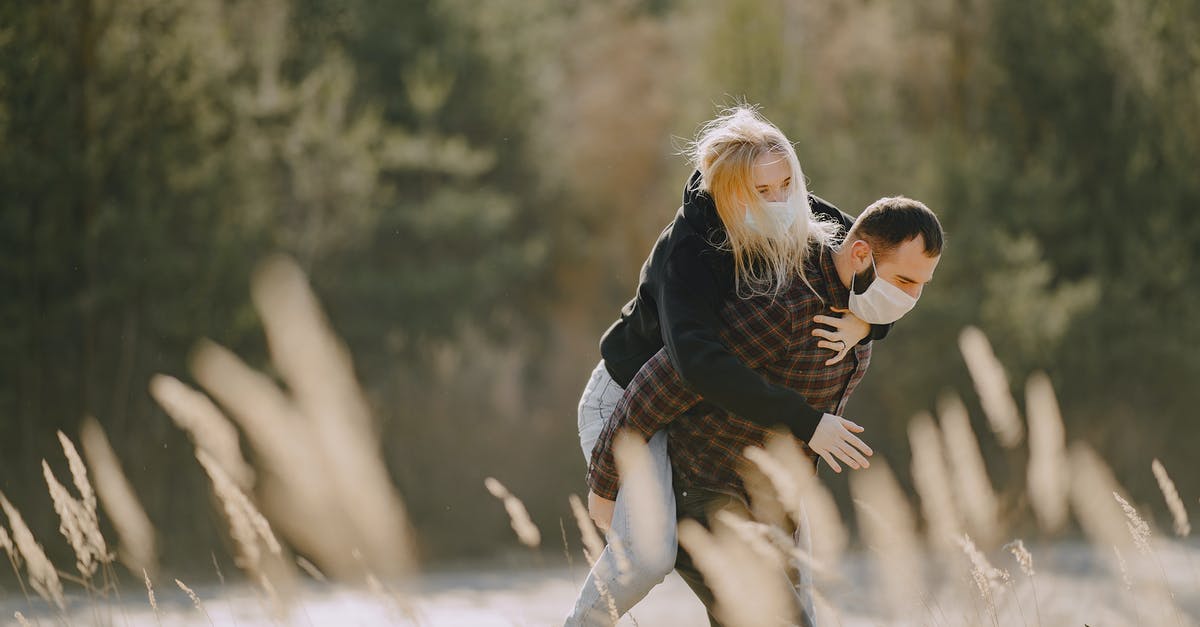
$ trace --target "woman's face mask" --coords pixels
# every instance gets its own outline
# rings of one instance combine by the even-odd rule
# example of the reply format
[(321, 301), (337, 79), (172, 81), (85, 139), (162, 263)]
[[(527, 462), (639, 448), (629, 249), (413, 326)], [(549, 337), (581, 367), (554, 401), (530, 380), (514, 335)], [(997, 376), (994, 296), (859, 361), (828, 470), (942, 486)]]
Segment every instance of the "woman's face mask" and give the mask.
[(874, 280), (862, 294), (854, 293), (854, 282), (857, 276), (852, 278), (849, 300), (849, 309), (857, 317), (870, 324), (890, 324), (898, 320), (915, 306), (917, 299), (891, 283), (879, 277), (872, 252), (871, 258)]
[(764, 211), (770, 223), (765, 225), (760, 223), (747, 207), (745, 215), (746, 227), (761, 235), (773, 235), (787, 232), (795, 222), (800, 214), (801, 207), (797, 201), (797, 194), (791, 194), (787, 201), (777, 202), (763, 202)]

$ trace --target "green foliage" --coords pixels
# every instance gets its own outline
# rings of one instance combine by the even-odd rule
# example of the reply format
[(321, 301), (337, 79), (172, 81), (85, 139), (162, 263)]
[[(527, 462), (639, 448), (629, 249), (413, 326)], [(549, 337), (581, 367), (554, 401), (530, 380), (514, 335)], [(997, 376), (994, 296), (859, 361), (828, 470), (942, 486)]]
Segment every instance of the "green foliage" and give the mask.
[[(542, 525), (565, 513), (565, 493), (584, 489), (571, 416), (602, 331), (631, 293), (648, 247), (675, 209), (687, 166), (673, 151), (718, 107), (737, 99), (755, 103), (794, 140), (812, 190), (853, 214), (881, 195), (903, 194), (924, 200), (940, 214), (949, 236), (947, 252), (919, 307), (877, 347), (874, 367), (848, 411), (871, 429), (877, 450), (902, 459), (907, 419), (947, 390), (970, 391), (956, 341), (961, 327), (977, 323), (989, 334), (1019, 396), (1031, 370), (1051, 372), (1073, 436), (1098, 442), (1136, 489), (1153, 489), (1148, 457), (1182, 469), (1195, 440), (1193, 380), (1200, 376), (1198, 280), (1200, 180), (1195, 175), (1200, 113), (1200, 6), (1189, 0), (815, 2), (481, 3), (459, 0), (383, 3), (360, 0), (91, 0), (0, 4), (0, 295), (0, 489), (26, 503), (36, 528), (55, 528), (37, 478), (38, 460), (55, 449), (54, 428), (72, 433), (84, 412), (98, 415), (134, 480), (175, 561), (196, 561), (219, 543), (202, 499), (172, 488), (172, 476), (198, 492), (204, 489), (186, 441), (147, 397), (146, 382), (156, 371), (186, 378), (187, 353), (199, 337), (212, 337), (262, 366), (264, 349), (246, 281), (257, 260), (280, 249), (300, 259), (350, 351), (378, 414), (387, 457), (427, 547), (436, 555), (481, 551), (508, 538), (507, 522), (482, 491), (482, 477), (495, 474), (521, 496)], [(1184, 495), (1200, 485), (1177, 476)]]

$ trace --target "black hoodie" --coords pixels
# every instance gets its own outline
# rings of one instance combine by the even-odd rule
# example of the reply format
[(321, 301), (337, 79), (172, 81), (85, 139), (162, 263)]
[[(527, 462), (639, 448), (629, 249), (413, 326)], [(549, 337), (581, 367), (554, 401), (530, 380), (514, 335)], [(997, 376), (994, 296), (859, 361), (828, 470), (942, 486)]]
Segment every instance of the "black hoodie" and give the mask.
[[(699, 188), (699, 171), (693, 173), (684, 189), (683, 203), (672, 222), (664, 229), (642, 268), (635, 298), (622, 308), (620, 317), (604, 334), (599, 345), (607, 370), (617, 383), (626, 388), (641, 367), (665, 345), (672, 364), (685, 384), (707, 400), (740, 417), (769, 428), (784, 426), (799, 439), (810, 440), (823, 414), (810, 406), (797, 391), (771, 383), (740, 361), (721, 343), (719, 310), (723, 302), (736, 296), (733, 254), (714, 245), (725, 240), (724, 228), (711, 197)], [(810, 193), (810, 207), (816, 213), (840, 222), (847, 232), (854, 220), (832, 205)], [(869, 339), (883, 339), (891, 326), (873, 326)]]

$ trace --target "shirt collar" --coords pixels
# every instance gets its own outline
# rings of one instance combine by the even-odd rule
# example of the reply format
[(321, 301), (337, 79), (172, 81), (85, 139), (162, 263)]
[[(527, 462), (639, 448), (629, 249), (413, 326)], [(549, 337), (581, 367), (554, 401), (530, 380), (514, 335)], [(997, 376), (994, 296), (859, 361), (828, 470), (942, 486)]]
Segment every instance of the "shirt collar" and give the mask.
[(825, 285), (814, 285), (815, 288), (824, 293), (819, 295), (826, 299), (829, 306), (844, 309), (848, 307), (849, 289), (841, 283), (834, 260), (835, 251), (829, 246), (821, 246), (818, 262), (818, 280)]

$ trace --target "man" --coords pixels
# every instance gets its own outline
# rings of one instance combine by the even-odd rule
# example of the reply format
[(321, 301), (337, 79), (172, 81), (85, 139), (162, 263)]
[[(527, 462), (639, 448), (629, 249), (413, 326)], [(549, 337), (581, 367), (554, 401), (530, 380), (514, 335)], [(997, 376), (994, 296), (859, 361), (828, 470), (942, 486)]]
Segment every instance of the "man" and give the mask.
[[(816, 345), (825, 333), (816, 317), (846, 307), (869, 324), (890, 324), (912, 308), (934, 273), (942, 252), (943, 232), (935, 215), (923, 203), (897, 196), (876, 201), (857, 218), (840, 249), (822, 249), (806, 272), (808, 282), (796, 280), (781, 296), (732, 300), (724, 306), (722, 339), (737, 357), (772, 381), (798, 391), (812, 407), (824, 412), (818, 434), (837, 428), (860, 433), (863, 428), (841, 417), (845, 404), (864, 375), (870, 360), (872, 344), (854, 346), (848, 359), (827, 366), (827, 351)], [(692, 518), (705, 525), (714, 508), (749, 504), (740, 473), (747, 446), (762, 446), (770, 431), (705, 401), (682, 383), (665, 352), (659, 352), (636, 375), (601, 434), (593, 453), (587, 480), (594, 495), (614, 501), (618, 491), (618, 478), (612, 447), (617, 431), (626, 430), (646, 439), (660, 429), (667, 428), (678, 519)], [(838, 458), (852, 467), (865, 467), (870, 448), (847, 432), (841, 436), (854, 445), (822, 453), (822, 458), (839, 473)], [(718, 624), (712, 612), (714, 599), (688, 554), (680, 548), (676, 568), (709, 609), (710, 623)], [(803, 624), (812, 624), (813, 616), (801, 592), (797, 591), (795, 610)]]

